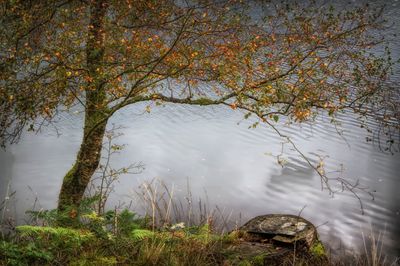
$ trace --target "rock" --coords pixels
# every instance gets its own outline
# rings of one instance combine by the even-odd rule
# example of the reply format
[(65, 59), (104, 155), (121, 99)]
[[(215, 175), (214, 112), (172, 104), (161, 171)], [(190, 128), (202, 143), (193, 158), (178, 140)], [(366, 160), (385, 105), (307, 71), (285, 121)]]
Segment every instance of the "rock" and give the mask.
[(270, 214), (256, 217), (252, 219), (242, 226), (239, 230), (262, 239), (266, 239), (287, 244), (293, 244), (297, 243), (306, 244), (309, 249), (311, 247), (317, 238), (317, 232), (314, 225), (300, 216), (280, 214)]
[(235, 236), (236, 241), (227, 246), (223, 250), (223, 255), (226, 259), (228, 265), (280, 265), (285, 262), (291, 262), (295, 256), (309, 259), (321, 258), (325, 258), (324, 249), (322, 244), (318, 239), (318, 235), (314, 225), (300, 216), (281, 214), (270, 214), (256, 217), (250, 220), (236, 231), (230, 234)]

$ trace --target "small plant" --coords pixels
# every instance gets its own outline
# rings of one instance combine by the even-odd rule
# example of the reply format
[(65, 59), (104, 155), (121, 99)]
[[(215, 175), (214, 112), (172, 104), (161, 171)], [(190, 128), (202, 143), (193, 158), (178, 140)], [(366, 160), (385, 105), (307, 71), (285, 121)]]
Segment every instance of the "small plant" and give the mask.
[(122, 236), (126, 236), (130, 234), (133, 230), (143, 229), (148, 227), (148, 223), (147, 218), (141, 218), (137, 217), (137, 214), (126, 209), (123, 210), (123, 211), (116, 215), (116, 224), (114, 225), (115, 229), (116, 235)]

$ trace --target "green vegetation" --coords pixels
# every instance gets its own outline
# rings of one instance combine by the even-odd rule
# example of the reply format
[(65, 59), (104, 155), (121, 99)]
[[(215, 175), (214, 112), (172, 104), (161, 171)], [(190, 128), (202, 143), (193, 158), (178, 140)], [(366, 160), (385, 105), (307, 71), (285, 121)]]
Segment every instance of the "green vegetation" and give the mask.
[[(151, 219), (139, 217), (135, 213), (125, 209), (119, 212), (109, 211), (100, 215), (88, 208), (79, 214), (74, 223), (75, 227), (71, 228), (58, 227), (55, 222), (59, 214), (63, 219), (66, 215), (55, 211), (30, 212), (44, 226), (30, 225), (17, 226), (12, 235), (5, 236), (0, 242), (0, 265), (129, 265), (271, 265), (334, 265), (372, 265), (366, 256), (358, 256), (342, 257), (337, 261), (329, 260), (323, 244), (319, 241), (312, 247), (311, 252), (298, 251), (294, 253), (290, 252), (276, 258), (267, 252), (263, 253), (258, 250), (244, 254), (229, 248), (240, 243), (241, 236), (235, 231), (229, 234), (219, 234), (214, 231), (211, 224), (207, 223), (196, 226), (187, 227), (182, 223), (162, 227), (152, 230)], [(383, 259), (373, 265), (389, 265)]]
[(323, 244), (319, 241), (317, 242), (312, 246), (311, 251), (314, 256), (326, 256), (325, 248), (324, 248)]
[[(222, 243), (230, 241), (229, 239), (213, 234), (207, 224), (193, 227), (174, 226), (152, 231), (150, 228), (149, 219), (139, 218), (134, 213), (124, 209), (121, 213), (107, 212), (103, 215), (99, 215), (94, 212), (81, 213), (78, 218), (79, 222), (76, 228), (66, 228), (54, 226), (34, 226), (26, 225), (17, 227), (14, 236), (0, 242), (0, 265), (118, 265), (214, 265), (218, 262), (217, 251)], [(52, 216), (50, 221), (41, 221), (45, 224), (51, 224), (54, 220)]]
[[(248, 242), (243, 243), (247, 234), (237, 230), (227, 233), (227, 227), (222, 227), (229, 219), (221, 213), (217, 213), (201, 202), (197, 207), (191, 204), (195, 201), (189, 189), (186, 201), (182, 202), (173, 197), (174, 191), (169, 189), (162, 181), (145, 182), (138, 193), (147, 213), (152, 213), (151, 217), (146, 216), (142, 217), (127, 209), (117, 209), (105, 211), (103, 207), (99, 208), (99, 202), (106, 203), (109, 194), (112, 190), (112, 183), (121, 173), (116, 176), (102, 176), (104, 183), (110, 184), (106, 188), (97, 187), (93, 196), (88, 196), (77, 209), (28, 211), (31, 218), (31, 225), (12, 226), (9, 234), (3, 233), (0, 239), (0, 266), (7, 265), (192, 265), (322, 265), (390, 265), (378, 251), (382, 248), (374, 248), (362, 255), (340, 256), (337, 262), (332, 260), (321, 242), (316, 242), (308, 253), (299, 245), (295, 253), (290, 249), (280, 253), (275, 246), (267, 247)], [(378, 237), (373, 243), (376, 247), (382, 237)], [(174, 210), (173, 216), (168, 210)]]

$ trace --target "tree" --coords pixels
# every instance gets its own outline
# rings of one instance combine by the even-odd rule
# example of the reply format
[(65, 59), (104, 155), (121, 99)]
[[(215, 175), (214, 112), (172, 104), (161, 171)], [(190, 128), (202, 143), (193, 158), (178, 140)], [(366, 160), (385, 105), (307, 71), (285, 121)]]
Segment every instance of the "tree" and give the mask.
[(254, 114), (274, 128), (280, 117), (284, 116), (293, 122), (309, 121), (322, 112), (326, 112), (331, 116), (345, 110), (351, 110), (363, 116), (374, 116), (387, 128), (397, 127), (399, 118), (397, 105), (389, 105), (396, 90), (387, 86), (392, 65), (389, 51), (380, 55), (374, 54), (371, 49), (384, 43), (379, 33), (384, 23), (380, 16), (382, 8), (373, 12), (368, 6), (336, 12), (333, 7), (319, 6), (313, 2), (307, 4), (254, 2), (246, 4), (238, 0), (215, 1), (133, 0), (118, 1), (114, 0), (2, 0), (0, 6), (1, 17), (0, 22), (0, 107), (0, 135), (3, 146), (18, 140), (24, 129), (36, 130), (50, 122), (61, 109), (69, 111), (76, 105), (81, 105), (85, 112), (82, 143), (74, 165), (65, 176), (59, 196), (58, 210), (79, 205), (89, 181), (99, 164), (102, 142), (108, 119), (122, 107), (144, 101), (200, 105), (225, 105), (248, 112), (245, 117)]

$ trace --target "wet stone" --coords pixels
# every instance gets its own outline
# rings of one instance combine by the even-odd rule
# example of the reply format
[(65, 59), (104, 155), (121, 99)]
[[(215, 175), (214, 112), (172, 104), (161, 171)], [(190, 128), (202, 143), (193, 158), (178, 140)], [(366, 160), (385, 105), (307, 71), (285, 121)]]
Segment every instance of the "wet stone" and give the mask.
[(235, 232), (238, 237), (238, 241), (228, 246), (224, 249), (224, 255), (229, 261), (228, 265), (241, 265), (241, 262), (250, 262), (251, 265), (274, 265), (281, 262), (286, 259), (292, 259), (293, 254), (299, 255), (311, 253), (313, 246), (319, 243), (316, 229), (314, 225), (300, 216), (281, 214), (269, 214), (256, 217), (250, 220)]
[(256, 217), (252, 219), (242, 226), (239, 230), (251, 235), (256, 235), (261, 238), (274, 240), (278, 242), (286, 243), (303, 242), (309, 247), (311, 247), (317, 237), (317, 232), (314, 225), (300, 216), (275, 214), (269, 214)]

